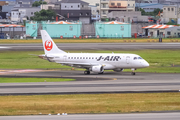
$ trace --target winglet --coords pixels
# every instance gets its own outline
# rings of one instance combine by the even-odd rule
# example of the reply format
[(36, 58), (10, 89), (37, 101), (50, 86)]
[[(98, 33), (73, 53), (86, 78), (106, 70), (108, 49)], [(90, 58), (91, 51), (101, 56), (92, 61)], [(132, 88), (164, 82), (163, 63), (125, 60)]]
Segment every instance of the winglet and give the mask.
[(65, 53), (67, 52), (64, 51), (59, 49), (56, 45), (52, 39), (46, 31), (47, 30), (41, 30), (41, 34), (43, 45), (44, 51), (46, 55), (50, 54)]

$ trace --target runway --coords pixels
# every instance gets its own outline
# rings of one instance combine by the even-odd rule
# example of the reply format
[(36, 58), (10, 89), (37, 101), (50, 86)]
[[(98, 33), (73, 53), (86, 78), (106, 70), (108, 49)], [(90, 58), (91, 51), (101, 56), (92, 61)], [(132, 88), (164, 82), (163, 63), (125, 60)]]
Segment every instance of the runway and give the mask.
[[(61, 49), (66, 51), (67, 50), (130, 50), (147, 49), (179, 49), (180, 47), (180, 43), (57, 43), (57, 46)], [(19, 51), (23, 50), (24, 51), (35, 51), (42, 50), (43, 52), (43, 47), (41, 43), (36, 43), (32, 44), (28, 43), (29, 44), (1, 44), (0, 47), (0, 51), (6, 50)]]
[(134, 114), (88, 114), (66, 115), (67, 116), (61, 115), (60, 116), (54, 115), (50, 115), (52, 116), (47, 115), (31, 116), (1, 116), (0, 119), (3, 120), (35, 120), (67, 120), (179, 120), (180, 118), (180, 114), (178, 113), (138, 113)]
[(67, 78), (73, 78), (77, 80), (75, 81), (63, 82), (52, 82), (30, 83), (1, 83), (0, 86), (0, 95), (24, 95), (51, 94), (86, 94), (109, 93), (129, 93), (150, 92), (179, 92), (180, 88), (180, 74), (168, 74), (146, 73), (138, 73), (134, 76), (132, 76), (130, 72), (124, 72), (120, 73), (116, 72), (112, 72), (106, 71), (103, 75), (95, 74), (85, 75), (84, 76), (83, 71), (72, 71), (74, 70), (68, 71), (60, 71), (56, 70), (52, 71), (47, 70), (45, 71), (40, 72), (19, 73), (15, 73), (7, 75), (0, 75), (2, 77), (41, 77), (47, 79), (48, 77)]

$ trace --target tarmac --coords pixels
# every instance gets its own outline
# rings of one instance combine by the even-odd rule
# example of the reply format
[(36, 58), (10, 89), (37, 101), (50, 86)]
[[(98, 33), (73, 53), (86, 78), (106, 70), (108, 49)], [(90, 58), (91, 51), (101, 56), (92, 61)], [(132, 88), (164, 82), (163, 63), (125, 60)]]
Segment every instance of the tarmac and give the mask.
[[(133, 50), (150, 49), (179, 49), (180, 47), (180, 43), (56, 43), (59, 48), (66, 51), (71, 50)], [(29, 43), (27, 44), (1, 44), (0, 47), (0, 51), (10, 50), (11, 51), (35, 51), (42, 50), (43, 52), (43, 47), (41, 43)]]
[[(93, 73), (89, 75), (85, 75), (84, 76), (83, 71), (76, 71), (72, 70), (68, 71), (58, 70), (45, 70), (41, 71), (39, 70), (38, 72), (34, 71), (17, 72), (14, 73), (8, 72), (8, 74), (1, 74), (0, 77), (28, 77), (32, 78), (34, 77), (39, 78), (37, 77), (44, 78), (45, 82), (35, 83), (1, 83), (0, 86), (0, 95), (23, 95), (56, 94), (88, 94), (111, 93), (138, 93), (171, 92), (179, 92), (180, 88), (180, 84), (179, 77), (180, 79), (180, 74), (168, 74), (146, 73), (138, 73), (134, 76), (129, 72), (112, 72), (108, 71), (101, 75), (99, 74)], [(47, 77), (48, 78), (70, 78), (75, 79), (75, 81), (61, 82), (46, 82)]]
[(164, 113), (140, 113), (122, 114), (84, 114), (66, 115), (42, 115), (20, 116), (1, 116), (0, 119), (3, 120), (179, 120), (180, 118), (180, 113), (178, 112), (169, 112), (171, 113), (166, 112)]

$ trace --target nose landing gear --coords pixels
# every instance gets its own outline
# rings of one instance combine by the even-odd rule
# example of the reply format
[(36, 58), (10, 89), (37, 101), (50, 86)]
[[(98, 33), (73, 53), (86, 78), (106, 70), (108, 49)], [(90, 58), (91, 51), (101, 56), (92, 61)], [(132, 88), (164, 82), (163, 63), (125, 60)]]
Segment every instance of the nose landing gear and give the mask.
[(131, 69), (132, 71), (131, 75), (135, 75), (136, 73), (135, 72), (136, 68), (133, 68)]
[(135, 75), (137, 73), (133, 72), (132, 71), (131, 75)]

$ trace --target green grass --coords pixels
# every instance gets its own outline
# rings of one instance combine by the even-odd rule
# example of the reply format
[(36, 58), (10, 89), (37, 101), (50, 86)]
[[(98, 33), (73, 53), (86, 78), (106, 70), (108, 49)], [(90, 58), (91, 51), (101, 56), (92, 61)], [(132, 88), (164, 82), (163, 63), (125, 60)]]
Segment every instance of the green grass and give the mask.
[[(89, 53), (113, 53), (111, 52), (118, 53), (132, 53), (140, 55), (142, 57), (149, 62), (150, 66), (151, 67), (140, 69), (138, 69), (137, 72), (147, 72), (166, 73), (180, 73), (180, 50), (146, 50), (120, 51), (98, 51), (90, 50), (86, 50), (82, 52)], [(62, 66), (62, 65), (46, 61), (46, 60), (41, 59), (36, 56), (28, 55), (31, 54), (35, 54), (40, 55), (38, 54), (43, 54), (43, 51), (1, 51), (0, 54), (0, 69), (58, 69), (70, 69), (71, 67), (66, 66)], [(68, 51), (71, 52), (77, 52), (81, 53), (81, 51)], [(129, 70), (124, 70), (127, 71), (131, 71)]]
[(34, 69), (40, 69), (57, 68), (70, 68), (66, 66), (62, 66), (59, 64), (53, 63), (49, 63), (48, 61), (41, 59), (37, 56), (29, 55), (32, 54), (37, 54), (35, 55), (43, 54), (43, 51), (4, 51), (0, 51), (0, 69), (27, 69), (25, 68)]
[[(124, 43), (129, 42), (127, 43), (132, 42), (158, 42), (159, 40), (159, 38), (122, 38), (124, 39), (120, 38), (112, 38), (104, 39), (106, 38), (94, 39), (95, 38), (89, 39), (80, 39), (76, 38), (78, 39), (53, 39), (55, 43), (119, 43), (126, 42)], [(42, 43), (42, 40), (40, 39), (30, 39), (26, 40), (14, 39), (2, 39), (1, 38), (0, 43)], [(163, 38), (163, 42), (176, 42), (180, 42), (179, 39), (180, 41), (180, 38)]]
[(33, 82), (58, 82), (69, 81), (73, 81), (74, 79), (59, 78), (6, 78), (2, 77), (2, 79), (0, 76), (0, 83), (18, 83)]
[(35, 96), (37, 95), (31, 96), (0, 96), (0, 115), (35, 115), (40, 113), (44, 114), (48, 114), (50, 113), (54, 114), (67, 112), (68, 113), (119, 113), (140, 112), (163, 111), (167, 111), (180, 110), (180, 93), (136, 93), (134, 94), (91, 94), (85, 95), (87, 94), (73, 95), (41, 95)]

